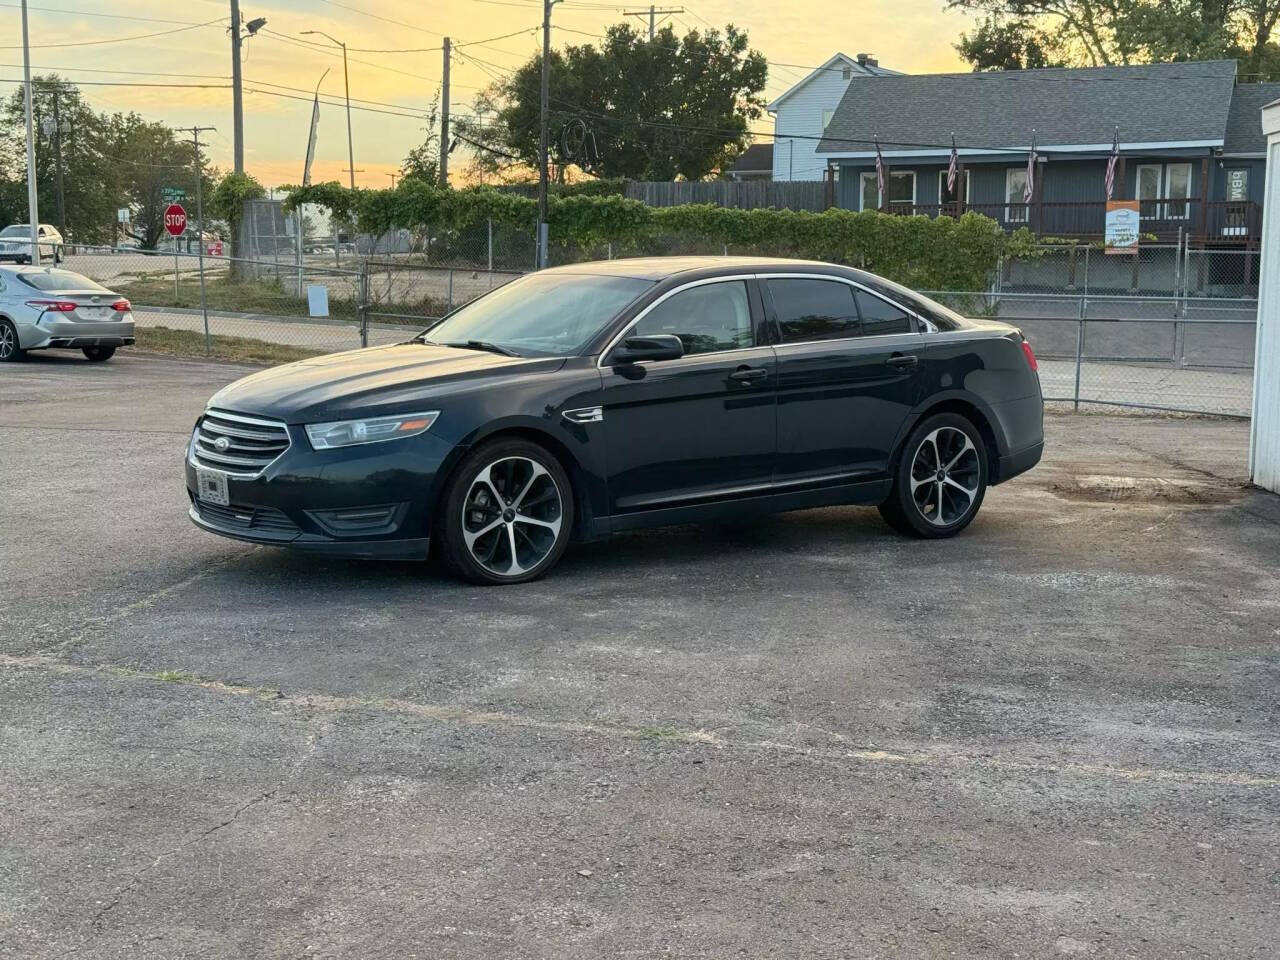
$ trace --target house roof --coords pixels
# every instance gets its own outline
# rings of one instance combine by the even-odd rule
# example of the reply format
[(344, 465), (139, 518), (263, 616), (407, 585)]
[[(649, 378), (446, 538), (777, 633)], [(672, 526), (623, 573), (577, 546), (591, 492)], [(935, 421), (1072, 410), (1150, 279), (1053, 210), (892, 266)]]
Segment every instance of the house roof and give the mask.
[(1122, 144), (1223, 144), (1237, 67), (1233, 60), (1094, 68), (1059, 68), (996, 72), (891, 76), (851, 81), (816, 152), (827, 154), (858, 154), (873, 150), (872, 139), (878, 139), (884, 151), (922, 149), (935, 145), (948, 152), (953, 133), (959, 146), (1028, 148), (1034, 133), (1038, 145), (1110, 145), (1117, 131)]
[(767, 144), (754, 144), (750, 146), (734, 162), (728, 170), (738, 173), (766, 171), (772, 171), (773, 161), (773, 143)]
[(1280, 98), (1280, 83), (1239, 84), (1235, 89), (1228, 116), (1225, 140), (1223, 149), (1225, 154), (1266, 153), (1266, 139), (1261, 126), (1261, 111), (1264, 106)]
[(766, 109), (771, 112), (776, 111), (778, 105), (801, 89), (814, 79), (828, 70), (837, 69), (842, 70), (847, 66), (852, 68), (850, 77), (896, 76), (900, 73), (877, 65), (859, 63), (855, 58), (841, 52), (838, 52), (768, 104)]

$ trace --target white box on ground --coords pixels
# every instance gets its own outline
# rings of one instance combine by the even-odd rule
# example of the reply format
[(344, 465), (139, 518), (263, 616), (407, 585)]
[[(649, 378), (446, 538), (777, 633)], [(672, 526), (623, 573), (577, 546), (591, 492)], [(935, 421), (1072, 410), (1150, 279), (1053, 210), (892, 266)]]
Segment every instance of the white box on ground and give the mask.
[(313, 317), (329, 317), (328, 291), (327, 286), (320, 284), (308, 284), (307, 293), (309, 315)]

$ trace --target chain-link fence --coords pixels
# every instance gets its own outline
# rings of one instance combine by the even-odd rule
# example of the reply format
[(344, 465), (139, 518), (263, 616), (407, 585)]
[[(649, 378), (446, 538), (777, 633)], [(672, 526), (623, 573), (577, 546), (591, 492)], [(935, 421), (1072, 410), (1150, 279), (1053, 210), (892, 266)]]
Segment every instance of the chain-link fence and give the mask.
[(981, 294), (934, 291), (927, 295), (967, 315), (996, 319), (1019, 326), (1031, 343), (1040, 363), (1040, 377), (1046, 400), (1071, 403), (1076, 410), (1083, 404), (1249, 417), (1251, 412), (1257, 300), (1233, 298), (1079, 295), (997, 292)]
[[(196, 254), (68, 247), (62, 264), (131, 299), (141, 344), (184, 343), (199, 352), (207, 341), (211, 356), (244, 356), (245, 344), (258, 345), (251, 358), (270, 360), (402, 341), (454, 309), (526, 272), (533, 237), (485, 226), (479, 231), (458, 231), (416, 251), (346, 258), (344, 269), (332, 266), (325, 251), (281, 261), (204, 256), (204, 308), (201, 300), (200, 259)], [(997, 319), (1019, 325), (1036, 349), (1047, 401), (1240, 416), (1250, 414), (1256, 315), (1256, 299), (1208, 295), (1224, 287), (1224, 271), (1244, 263), (1239, 251), (1219, 261), (1216, 251), (1181, 250), (1170, 264), (1149, 263), (1152, 277), (1167, 267), (1178, 271), (1167, 293), (1114, 293), (1099, 279), (1106, 261), (1078, 250), (1078, 293), (1059, 292), (1071, 275), (1058, 250), (1056, 262), (1040, 263), (1042, 289), (1028, 290), (997, 286), (986, 292), (933, 291), (929, 295), (967, 315)], [(641, 250), (607, 244), (600, 250), (560, 247), (552, 256), (564, 263), (629, 254), (724, 253), (678, 238), (657, 239)], [(1083, 287), (1090, 270), (1093, 279), (1087, 295)]]
[(991, 285), (994, 290), (1015, 293), (1058, 293), (1089, 296), (1099, 294), (1132, 296), (1230, 298), (1255, 298), (1258, 290), (1259, 251), (1253, 248), (1201, 249), (1179, 243), (1142, 245), (1136, 254), (1111, 254), (1087, 245), (1047, 245), (1037, 248), (1033, 256), (1000, 263)]

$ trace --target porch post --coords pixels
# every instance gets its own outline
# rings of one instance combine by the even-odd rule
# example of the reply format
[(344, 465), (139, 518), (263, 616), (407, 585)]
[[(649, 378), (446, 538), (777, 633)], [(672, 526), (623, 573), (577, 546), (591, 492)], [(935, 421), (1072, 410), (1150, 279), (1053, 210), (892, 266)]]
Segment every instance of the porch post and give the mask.
[(1037, 161), (1036, 167), (1032, 201), (1033, 207), (1033, 233), (1040, 234), (1043, 230), (1043, 179), (1044, 165)]
[(891, 190), (892, 178), (892, 170), (889, 165), (883, 164), (885, 188), (883, 194), (880, 198), (880, 210), (885, 213), (889, 212), (889, 194)]
[(1207, 155), (1202, 158), (1200, 178), (1200, 228), (1199, 232), (1202, 244), (1208, 237), (1207, 223), (1208, 205), (1210, 194), (1210, 159)]
[(963, 162), (957, 162), (956, 197), (956, 212), (957, 216), (962, 215), (965, 209), (966, 201), (966, 170)]
[(1125, 199), (1126, 187), (1127, 182), (1126, 177), (1126, 159), (1124, 155), (1120, 154), (1117, 159), (1115, 184), (1113, 188), (1113, 195), (1112, 199), (1120, 200)]

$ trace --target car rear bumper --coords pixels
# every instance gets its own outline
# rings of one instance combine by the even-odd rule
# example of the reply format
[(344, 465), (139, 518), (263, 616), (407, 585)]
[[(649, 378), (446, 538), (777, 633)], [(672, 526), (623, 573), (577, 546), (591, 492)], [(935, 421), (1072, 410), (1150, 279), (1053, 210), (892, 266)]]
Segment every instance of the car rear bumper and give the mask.
[(1016, 451), (1011, 452), (999, 458), (997, 475), (1000, 483), (1029, 470), (1038, 464), (1041, 459), (1043, 452), (1044, 442), (1040, 441)]
[(44, 320), (40, 322), (17, 325), (20, 344), (23, 349), (61, 348), (65, 347), (78, 348), (92, 346), (120, 346), (133, 344), (135, 340), (135, 323), (131, 320), (118, 322), (102, 321), (71, 322)]

